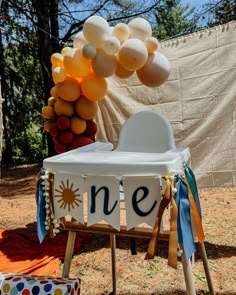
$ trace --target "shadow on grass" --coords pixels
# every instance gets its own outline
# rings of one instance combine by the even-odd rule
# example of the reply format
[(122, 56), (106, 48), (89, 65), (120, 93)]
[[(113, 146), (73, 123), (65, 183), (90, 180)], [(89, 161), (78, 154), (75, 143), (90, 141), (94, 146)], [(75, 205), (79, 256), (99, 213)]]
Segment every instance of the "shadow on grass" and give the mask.
[[(211, 242), (204, 242), (208, 259), (214, 259), (231, 257), (236, 256), (236, 247), (232, 246), (212, 244)], [(84, 243), (82, 247), (78, 253), (95, 251), (102, 248), (110, 248), (110, 239), (109, 235), (104, 234), (93, 234), (89, 240)], [(116, 247), (120, 249), (130, 250), (131, 254), (131, 240), (129, 237), (125, 237), (117, 236), (116, 239)], [(164, 241), (160, 240), (157, 246), (156, 255), (163, 258), (168, 258), (168, 241)], [(141, 239), (135, 239), (136, 251), (141, 252), (147, 252), (149, 240)], [(201, 259), (198, 249), (197, 248), (195, 260)], [(236, 295), (236, 291), (235, 294)]]

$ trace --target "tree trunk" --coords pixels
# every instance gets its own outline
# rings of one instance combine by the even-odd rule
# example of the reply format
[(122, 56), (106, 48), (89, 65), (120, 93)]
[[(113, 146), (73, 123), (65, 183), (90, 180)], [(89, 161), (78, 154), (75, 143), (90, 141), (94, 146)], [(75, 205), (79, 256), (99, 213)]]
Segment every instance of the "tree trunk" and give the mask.
[[(51, 61), (50, 61), (52, 53), (57, 52), (59, 47), (58, 34), (58, 19), (57, 15), (58, 7), (58, 0), (50, 0), (52, 1), (44, 0), (39, 1), (37, 0), (32, 0), (33, 7), (37, 15), (38, 34), (39, 54), (40, 61), (42, 74), (43, 85), (44, 97), (44, 102), (46, 106), (47, 101), (50, 96), (50, 91), (53, 85), (51, 73)], [(55, 155), (54, 143), (50, 135), (47, 134), (48, 150), (48, 155), (50, 156)]]

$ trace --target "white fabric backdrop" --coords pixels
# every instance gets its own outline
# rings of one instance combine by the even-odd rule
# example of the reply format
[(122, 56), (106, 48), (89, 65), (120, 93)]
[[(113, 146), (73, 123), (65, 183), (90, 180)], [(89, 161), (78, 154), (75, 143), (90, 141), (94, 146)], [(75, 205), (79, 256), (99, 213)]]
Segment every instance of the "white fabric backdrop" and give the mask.
[(191, 153), (191, 165), (197, 178), (199, 187), (208, 187), (236, 185), (236, 21), (227, 24), (178, 38), (160, 43), (159, 51), (167, 57), (171, 65), (171, 71), (168, 81), (158, 88), (150, 88), (141, 84), (136, 75), (124, 80), (112, 77), (108, 79), (109, 89), (105, 98), (99, 102), (99, 108), (96, 118), (98, 125), (98, 131), (96, 139), (100, 141), (108, 141), (117, 144), (120, 129), (125, 120), (133, 114), (141, 110), (148, 109), (159, 111), (170, 121), (173, 127), (177, 147), (190, 147)]

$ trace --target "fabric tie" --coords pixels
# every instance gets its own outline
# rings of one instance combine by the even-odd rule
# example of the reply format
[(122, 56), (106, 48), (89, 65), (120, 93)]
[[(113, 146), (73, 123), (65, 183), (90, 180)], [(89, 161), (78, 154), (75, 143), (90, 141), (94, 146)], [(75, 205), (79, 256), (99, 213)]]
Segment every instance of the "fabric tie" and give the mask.
[(36, 189), (37, 209), (37, 232), (38, 238), (41, 244), (44, 239), (47, 233), (47, 231), (45, 227), (46, 215), (46, 201), (44, 195), (43, 187), (42, 185), (43, 181), (42, 176), (44, 176), (46, 170), (43, 168), (41, 168), (37, 178), (36, 181)]

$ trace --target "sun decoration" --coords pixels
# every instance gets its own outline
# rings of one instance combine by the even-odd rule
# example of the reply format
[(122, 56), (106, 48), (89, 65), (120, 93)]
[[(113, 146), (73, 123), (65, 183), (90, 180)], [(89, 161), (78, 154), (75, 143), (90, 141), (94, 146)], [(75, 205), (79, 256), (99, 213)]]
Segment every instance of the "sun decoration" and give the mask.
[(68, 178), (66, 181), (66, 186), (62, 179), (60, 186), (59, 184), (60, 191), (59, 189), (56, 189), (54, 190), (60, 194), (55, 195), (55, 197), (60, 198), (57, 203), (61, 203), (60, 208), (62, 208), (62, 206), (65, 210), (67, 206), (70, 213), (71, 208), (75, 209), (75, 205), (79, 207), (82, 200), (79, 199), (80, 195), (81, 194), (77, 193), (79, 190), (79, 188), (73, 189), (73, 183), (70, 185)]

